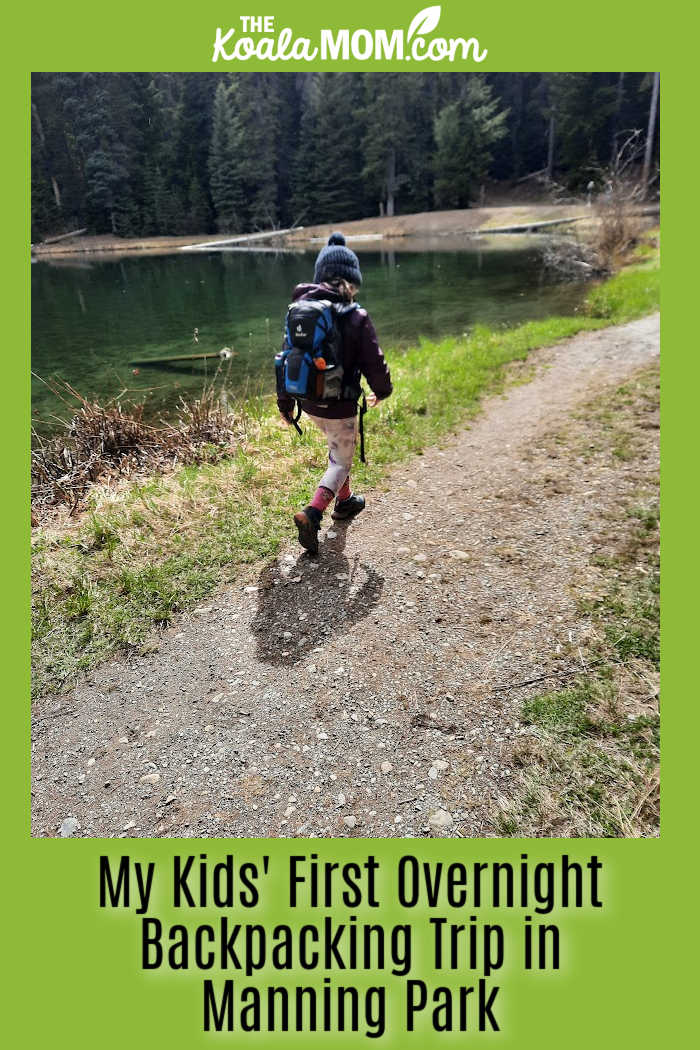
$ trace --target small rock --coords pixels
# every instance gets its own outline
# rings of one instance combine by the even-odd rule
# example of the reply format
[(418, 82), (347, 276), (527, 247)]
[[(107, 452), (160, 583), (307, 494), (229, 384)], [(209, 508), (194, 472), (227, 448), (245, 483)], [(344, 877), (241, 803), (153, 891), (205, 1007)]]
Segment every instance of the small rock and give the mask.
[(258, 586), (252, 585), (244, 587), (244, 592), (249, 594), (256, 593), (258, 590)]
[(62, 821), (58, 829), (62, 838), (71, 837), (80, 829), (80, 825), (77, 819), (73, 817), (68, 817)]
[(465, 552), (461, 550), (456, 549), (449, 552), (449, 555), (452, 559), (457, 560), (464, 561), (469, 559), (469, 555)]
[(410, 548), (405, 546), (401, 546), (396, 551), (397, 555), (401, 556), (405, 556), (411, 554)]
[(433, 828), (439, 830), (449, 828), (453, 823), (453, 817), (449, 812), (443, 809), (439, 809), (430, 814), (428, 821), (429, 825)]
[(131, 821), (124, 825), (124, 826), (122, 830), (127, 831), (132, 829), (136, 827), (136, 823), (133, 821)]
[(433, 767), (431, 767), (428, 772), (428, 777), (433, 780), (437, 779), (439, 774), (437, 769)]
[(288, 818), (289, 817), (295, 812), (296, 806), (292, 805), (288, 805), (284, 812), (284, 816)]
[(332, 539), (336, 538), (337, 536), (337, 532), (333, 530), (328, 530), (326, 534), (327, 538)]
[(341, 793), (338, 794), (337, 799), (337, 803), (341, 806), (345, 804), (346, 800), (345, 794), (341, 792)]
[(423, 553), (418, 553), (413, 556), (413, 561), (417, 563), (424, 563), (428, 561), (427, 555)]
[(437, 759), (432, 763), (432, 767), (439, 771), (443, 771), (448, 770), (449, 764), (446, 760)]
[(140, 777), (139, 779), (141, 783), (154, 784), (158, 783), (162, 776), (158, 773), (149, 773)]
[(388, 773), (393, 770), (393, 766), (391, 762), (387, 761), (383, 761), (380, 767), (382, 773)]
[(347, 827), (351, 829), (355, 827), (357, 823), (356, 817), (352, 815), (348, 815), (343, 818), (343, 822)]

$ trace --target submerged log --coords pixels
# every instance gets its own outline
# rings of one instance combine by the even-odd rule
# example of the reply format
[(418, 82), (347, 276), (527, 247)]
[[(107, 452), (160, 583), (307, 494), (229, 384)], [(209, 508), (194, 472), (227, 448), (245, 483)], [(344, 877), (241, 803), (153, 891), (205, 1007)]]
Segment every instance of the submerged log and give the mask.
[(236, 352), (226, 347), (217, 352), (212, 352), (180, 355), (158, 358), (139, 359), (130, 361), (128, 365), (142, 367), (152, 365), (159, 365), (174, 362), (191, 361), (213, 359), (227, 360), (234, 356)]

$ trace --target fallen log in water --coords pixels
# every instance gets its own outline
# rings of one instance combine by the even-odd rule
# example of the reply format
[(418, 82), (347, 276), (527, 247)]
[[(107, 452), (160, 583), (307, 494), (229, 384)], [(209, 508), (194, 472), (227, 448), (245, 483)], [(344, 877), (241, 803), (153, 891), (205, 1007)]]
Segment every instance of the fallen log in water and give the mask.
[(134, 360), (130, 361), (128, 365), (142, 367), (152, 365), (159, 365), (174, 362), (191, 361), (212, 359), (227, 360), (236, 355), (231, 348), (226, 347), (217, 352), (212, 352), (171, 356), (160, 358), (153, 358)]

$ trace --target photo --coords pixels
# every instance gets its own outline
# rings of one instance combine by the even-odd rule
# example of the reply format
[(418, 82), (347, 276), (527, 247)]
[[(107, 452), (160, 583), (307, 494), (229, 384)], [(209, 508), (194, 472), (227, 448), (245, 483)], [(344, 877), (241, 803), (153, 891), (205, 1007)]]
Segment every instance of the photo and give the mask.
[(659, 489), (660, 77), (658, 72), (219, 72), (38, 72), (31, 79), (31, 527), (32, 587), (31, 836), (45, 838), (646, 838), (659, 836)]

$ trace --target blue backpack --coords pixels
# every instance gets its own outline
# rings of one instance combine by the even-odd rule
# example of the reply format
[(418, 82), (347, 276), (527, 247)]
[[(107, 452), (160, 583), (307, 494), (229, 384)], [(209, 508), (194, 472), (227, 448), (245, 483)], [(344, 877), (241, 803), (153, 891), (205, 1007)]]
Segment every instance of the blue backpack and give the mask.
[(288, 306), (282, 350), (275, 357), (277, 395), (295, 398), (297, 405), (296, 414), (288, 417), (298, 432), (302, 433), (298, 421), (301, 415), (301, 400), (325, 406), (332, 400), (357, 400), (362, 396), (359, 418), (360, 460), (365, 462), (363, 417), (366, 411), (366, 400), (362, 394), (359, 369), (350, 374), (344, 374), (342, 336), (338, 319), (357, 308), (357, 303), (340, 304), (325, 300), (301, 299)]
[(340, 317), (357, 308), (355, 304), (338, 304), (325, 300), (303, 300), (291, 304), (287, 312), (283, 346), (275, 358), (277, 393), (324, 405), (333, 400), (356, 400), (361, 394), (359, 374), (346, 376), (343, 368), (342, 337), (338, 321)]

